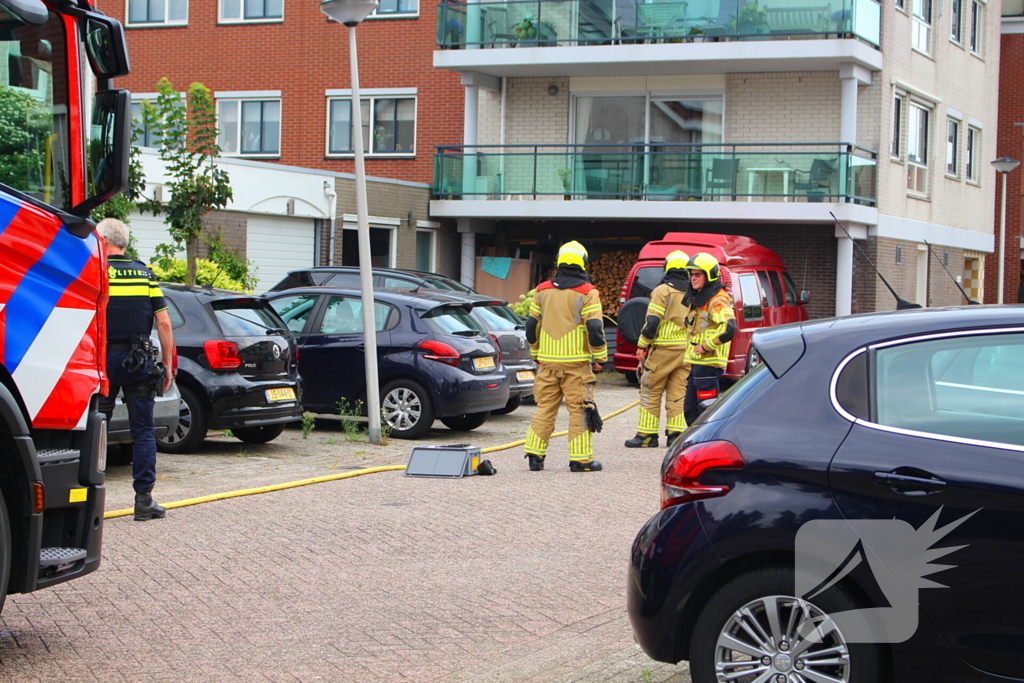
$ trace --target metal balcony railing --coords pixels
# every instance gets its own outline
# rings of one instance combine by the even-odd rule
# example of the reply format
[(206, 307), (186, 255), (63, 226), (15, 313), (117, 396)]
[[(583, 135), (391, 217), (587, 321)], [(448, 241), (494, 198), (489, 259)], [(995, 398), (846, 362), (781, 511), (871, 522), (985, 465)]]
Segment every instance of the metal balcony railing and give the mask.
[(634, 0), (519, 0), (508, 2), (449, 2), (438, 5), (437, 43), (444, 48), (542, 46), (595, 45), (646, 43), (685, 43), (742, 40), (857, 38), (875, 47), (880, 45), (881, 5), (874, 0), (784, 0), (779, 4), (765, 5), (762, 0), (689, 0), (685, 2), (659, 2), (639, 3)]
[(844, 143), (718, 144), (683, 144), (641, 143), (634, 145), (610, 144), (565, 145), (439, 146), (435, 159), (433, 194), (437, 199), (557, 199), (798, 202), (843, 202), (874, 206), (877, 198), (877, 153)]

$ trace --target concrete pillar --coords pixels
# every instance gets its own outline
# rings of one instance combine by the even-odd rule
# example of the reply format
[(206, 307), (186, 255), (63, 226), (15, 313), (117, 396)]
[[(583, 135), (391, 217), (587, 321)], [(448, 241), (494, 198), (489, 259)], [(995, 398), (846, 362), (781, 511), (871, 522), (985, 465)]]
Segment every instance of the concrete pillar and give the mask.
[(460, 271), (460, 282), (473, 289), (475, 285), (475, 262), (476, 234), (472, 232), (462, 232)]
[[(847, 63), (840, 65), (839, 73), (841, 81), (840, 142), (846, 145), (855, 146), (857, 142), (858, 104), (858, 89), (860, 85), (871, 85), (871, 71), (859, 65)], [(849, 148), (844, 148), (839, 159), (839, 193), (842, 197), (854, 194), (848, 184), (848, 180), (851, 176), (850, 171)]]
[(836, 289), (835, 312), (837, 316), (851, 315), (852, 310), (853, 255), (854, 246), (852, 239), (844, 235), (837, 238)]
[(479, 190), (476, 186), (477, 170), (477, 157), (476, 153), (478, 120), (478, 107), (479, 89), (476, 84), (465, 84), (464, 106), (464, 127), (463, 142), (464, 148), (462, 174), (463, 180), (462, 184), (463, 192), (462, 199), (479, 199), (483, 198), (474, 194)]

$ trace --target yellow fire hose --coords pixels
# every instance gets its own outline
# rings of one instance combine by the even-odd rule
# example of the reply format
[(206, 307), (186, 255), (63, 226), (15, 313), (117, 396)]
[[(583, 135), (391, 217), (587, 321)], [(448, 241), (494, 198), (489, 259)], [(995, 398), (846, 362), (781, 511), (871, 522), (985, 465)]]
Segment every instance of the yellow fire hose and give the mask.
[[(165, 508), (172, 509), (232, 498), (266, 493), (315, 484), (344, 479), (380, 472), (405, 470), (404, 464), (369, 468), (337, 474), (328, 475), (261, 487), (239, 490), (193, 498), (164, 504)], [(525, 439), (482, 449), (481, 454), (511, 449), (525, 444)], [(111, 519), (135, 514), (133, 508), (109, 511), (104, 514), (104, 519)], [(602, 417), (605, 420), (618, 415), (638, 405), (640, 401), (635, 401)], [(564, 430), (552, 434), (552, 438), (567, 435), (568, 431)]]

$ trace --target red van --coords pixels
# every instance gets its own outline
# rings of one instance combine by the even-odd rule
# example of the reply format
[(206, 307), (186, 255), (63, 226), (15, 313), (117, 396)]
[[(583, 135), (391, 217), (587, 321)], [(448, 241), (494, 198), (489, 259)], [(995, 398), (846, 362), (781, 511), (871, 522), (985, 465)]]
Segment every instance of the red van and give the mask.
[[(672, 251), (681, 250), (690, 255), (703, 251), (715, 256), (728, 272), (723, 277), (734, 299), (738, 330), (731, 347), (730, 356), (724, 377), (738, 380), (745, 372), (751, 334), (755, 329), (808, 320), (806, 305), (810, 300), (807, 290), (798, 290), (777, 254), (750, 238), (742, 236), (701, 233), (668, 233), (660, 240), (650, 242), (641, 249), (638, 262), (633, 266), (621, 290), (620, 305), (635, 297), (649, 297), (652, 291), (662, 281), (664, 259)], [(613, 367), (634, 380), (637, 365), (636, 346), (624, 338), (619, 330)]]

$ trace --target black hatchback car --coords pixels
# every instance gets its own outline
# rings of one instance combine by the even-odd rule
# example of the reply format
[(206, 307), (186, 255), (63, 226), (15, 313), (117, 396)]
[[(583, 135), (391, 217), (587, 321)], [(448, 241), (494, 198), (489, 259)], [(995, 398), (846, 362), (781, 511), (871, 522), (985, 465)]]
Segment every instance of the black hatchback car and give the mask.
[[(378, 369), (382, 418), (396, 438), (415, 439), (427, 433), (436, 418), (453, 430), (472, 430), (484, 424), (493, 410), (505, 407), (509, 399), (509, 383), (493, 343), (471, 315), (472, 303), (457, 295), (433, 291), (409, 292), (387, 289), (374, 292)], [(361, 293), (357, 290), (314, 287), (269, 293), (271, 303), (298, 339), (302, 361), (300, 366), (306, 410), (321, 413), (337, 413), (341, 399), (349, 406), (361, 401), (365, 409), (366, 387)]]
[[(463, 293), (474, 293), (473, 289), (446, 276), (431, 272), (405, 269), (373, 268), (372, 272), (374, 288), (418, 289), (422, 288)], [(281, 291), (298, 287), (321, 286), (359, 289), (361, 285), (359, 268), (355, 266), (320, 266), (288, 272), (287, 276), (270, 288), (269, 292)]]
[(1024, 679), (1024, 591), (1020, 590), (1024, 561), (1024, 306), (970, 307), (883, 313), (801, 323), (755, 333), (753, 344), (763, 361), (707, 411), (667, 453), (662, 469), (662, 509), (641, 530), (633, 544), (627, 593), (629, 614), (637, 641), (652, 658), (667, 662), (689, 660), (693, 683), (752, 682), (1000, 681)]
[(229, 429), (234, 436), (246, 443), (266, 443), (280, 435), (288, 422), (301, 420), (302, 410), (295, 341), (285, 325), (264, 297), (230, 291), (165, 283), (161, 287), (169, 303), (169, 312), (179, 359), (177, 382), (181, 395), (180, 412), (177, 428), (157, 438), (158, 449), (164, 452), (181, 453), (194, 451), (202, 444), (208, 430)]

